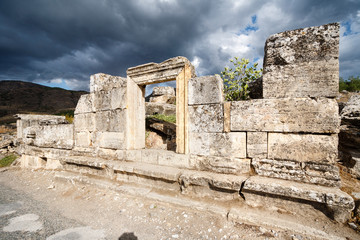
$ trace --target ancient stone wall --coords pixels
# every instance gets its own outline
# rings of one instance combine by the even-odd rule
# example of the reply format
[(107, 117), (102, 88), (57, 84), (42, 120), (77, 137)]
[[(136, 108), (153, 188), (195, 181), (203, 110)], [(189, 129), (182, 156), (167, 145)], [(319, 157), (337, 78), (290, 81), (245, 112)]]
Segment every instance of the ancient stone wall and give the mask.
[[(222, 161), (229, 165), (233, 162), (235, 169), (240, 159), (248, 162), (257, 174), (265, 176), (330, 186), (340, 186), (339, 171), (335, 164), (338, 158), (338, 137), (340, 122), (337, 103), (334, 98), (338, 91), (338, 56), (339, 24), (330, 24), (329, 25), (285, 32), (273, 35), (266, 40), (263, 85), (263, 99), (233, 102), (223, 102), (222, 89), (222, 79), (218, 76), (200, 77), (191, 79), (189, 83), (189, 117), (190, 153), (198, 156), (202, 164), (196, 164), (200, 171), (211, 168), (218, 172), (225, 172), (224, 167), (219, 164), (217, 169), (206, 156), (216, 156), (218, 163)], [(241, 173), (245, 169), (241, 166), (236, 173)]]
[[(195, 77), (193, 65), (184, 57), (176, 57), (159, 64), (151, 63), (127, 69), (127, 78), (98, 74), (91, 76), (90, 93), (81, 97), (76, 108), (74, 124), (65, 124), (62, 117), (19, 116), (18, 127), (19, 152), (23, 154), (22, 163), (25, 167), (59, 168), (118, 180), (147, 184), (153, 180), (162, 187), (171, 185), (171, 191), (180, 190), (185, 194), (189, 192), (202, 196), (204, 190), (213, 192), (204, 194), (209, 197), (214, 193), (227, 199), (243, 198), (246, 191), (248, 204), (260, 198), (255, 206), (270, 204), (268, 196), (283, 205), (288, 201), (326, 205), (335, 219), (341, 222), (347, 221), (354, 206), (352, 198), (339, 190), (340, 183), (339, 170), (336, 164), (338, 157), (338, 138), (340, 119), (335, 98), (338, 91), (338, 58), (339, 24), (330, 24), (322, 26), (290, 31), (273, 35), (266, 41), (263, 80), (263, 98), (236, 102), (224, 102), (223, 83), (219, 76)], [(162, 150), (145, 149), (145, 84), (176, 80), (177, 84), (176, 93), (176, 153)]]

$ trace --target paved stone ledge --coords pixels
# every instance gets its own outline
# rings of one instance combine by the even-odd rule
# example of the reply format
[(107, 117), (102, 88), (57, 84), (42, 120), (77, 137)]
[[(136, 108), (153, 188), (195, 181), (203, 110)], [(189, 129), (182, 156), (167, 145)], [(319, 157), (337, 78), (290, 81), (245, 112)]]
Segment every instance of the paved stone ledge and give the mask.
[(283, 160), (259, 159), (252, 159), (251, 163), (255, 170), (256, 174), (263, 176), (283, 179), (315, 184), (334, 187), (340, 187), (340, 179), (339, 170), (337, 166), (326, 164), (322, 164), (307, 162), (302, 162)]
[(324, 204), (332, 211), (333, 216), (336, 221), (343, 222), (350, 218), (351, 213), (355, 206), (353, 198), (344, 192), (337, 188), (328, 187), (290, 181), (278, 179), (273, 179), (260, 176), (251, 176), (245, 183), (243, 189), (246, 197), (246, 192), (253, 194), (268, 194), (275, 196), (309, 201), (312, 202)]

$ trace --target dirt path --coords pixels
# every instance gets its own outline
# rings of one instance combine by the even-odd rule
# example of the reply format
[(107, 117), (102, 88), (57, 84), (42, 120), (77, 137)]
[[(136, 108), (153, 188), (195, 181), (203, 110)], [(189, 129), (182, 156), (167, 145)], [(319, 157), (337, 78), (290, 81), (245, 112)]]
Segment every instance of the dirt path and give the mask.
[[(85, 185), (54, 181), (55, 172), (45, 171), (36, 171), (17, 169), (12, 169), (0, 172), (1, 195), (0, 200), (0, 213), (5, 211), (6, 215), (1, 217), (0, 226), (0, 239), (22, 239), (18, 236), (29, 236), (24, 239), (43, 239), (54, 234), (60, 234), (50, 239), (58, 239), (61, 234), (78, 237), (73, 239), (80, 239), (81, 234), (89, 234), (96, 239), (314, 239), (288, 231), (271, 229), (243, 224), (234, 224), (223, 217), (208, 212), (185, 208), (140, 197), (131, 196), (108, 190)], [(40, 221), (42, 228), (33, 232), (33, 236), (27, 232), (21, 230), (12, 232), (8, 231), (11, 220), (17, 217), (36, 219), (32, 223)], [(352, 229), (333, 224), (350, 239), (360, 239), (358, 235)]]

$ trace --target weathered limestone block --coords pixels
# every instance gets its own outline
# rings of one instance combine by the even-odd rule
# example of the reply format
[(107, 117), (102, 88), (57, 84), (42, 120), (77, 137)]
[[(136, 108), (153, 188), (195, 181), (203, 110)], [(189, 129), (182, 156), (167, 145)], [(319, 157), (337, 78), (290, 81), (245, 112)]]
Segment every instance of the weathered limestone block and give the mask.
[(360, 95), (352, 95), (349, 100), (346, 104), (344, 108), (342, 109), (341, 114), (342, 124), (346, 124), (347, 125), (360, 127)]
[(118, 150), (110, 149), (98, 148), (94, 151), (96, 151), (96, 156), (100, 157), (100, 158), (112, 160), (125, 160), (125, 150)]
[(76, 132), (85, 131), (94, 131), (95, 129), (95, 113), (84, 113), (82, 114), (76, 114), (74, 117), (74, 128)]
[(344, 222), (350, 218), (352, 210), (354, 209), (354, 202), (353, 198), (344, 192), (337, 188), (319, 186), (311, 184), (299, 183), (292, 181), (277, 179), (272, 179), (267, 177), (257, 176), (253, 176), (246, 180), (243, 188), (243, 192), (245, 196), (252, 193), (259, 193), (260, 195), (269, 194), (272, 196), (278, 196), (298, 200), (304, 200), (316, 203), (325, 204), (332, 213), (335, 220), (339, 222)]
[(24, 134), (25, 129), (30, 128), (28, 127), (33, 127), (41, 125), (51, 125), (62, 124), (66, 124), (68, 123), (64, 116), (46, 115), (41, 115), (21, 114), (17, 114), (16, 117), (18, 118), (17, 123), (17, 136), (19, 139), (27, 137), (26, 136), (25, 132)]
[(188, 87), (188, 105), (203, 104), (214, 104), (223, 102), (223, 81), (219, 75), (215, 75), (211, 76), (206, 76), (193, 78), (189, 80)]
[(337, 134), (329, 135), (298, 134), (268, 133), (268, 158), (272, 159), (276, 159), (291, 160), (302, 162), (313, 162), (334, 163), (337, 161), (338, 153), (338, 138)]
[(151, 102), (147, 102), (145, 103), (146, 109), (146, 115), (153, 115), (157, 114), (170, 115), (175, 115), (176, 113), (176, 105), (171, 104), (155, 103)]
[(339, 170), (337, 166), (326, 164), (322, 164), (307, 162), (302, 162), (283, 160), (259, 159), (254, 158), (251, 163), (255, 170), (258, 175), (302, 182), (317, 184), (327, 186), (331, 186), (340, 187), (340, 181)]
[(302, 98), (287, 98), (285, 99), (258, 99), (246, 101), (231, 102), (230, 116), (231, 120), (231, 131), (255, 131), (278, 132), (297, 132), (320, 133), (339, 133), (340, 120), (338, 112), (338, 106), (335, 99), (319, 98), (320, 99)]
[(127, 109), (118, 109), (116, 110), (100, 111), (95, 113), (95, 129), (96, 131), (105, 132), (107, 131), (112, 132), (125, 132), (126, 130)]
[(74, 125), (72, 124), (60, 124), (58, 125), (48, 125), (36, 127), (36, 136), (34, 140), (34, 144), (35, 146), (44, 147), (55, 148), (66, 149), (70, 149), (73, 147), (74, 141)]
[(158, 64), (156, 63), (149, 63), (133, 67), (127, 69), (127, 74), (135, 83), (139, 85), (143, 85), (157, 83), (167, 81), (175, 80), (176, 78), (187, 64), (191, 70), (191, 77), (195, 77), (195, 69), (191, 64), (189, 60), (184, 57), (175, 57)]
[(126, 91), (126, 87), (120, 87), (107, 91), (99, 91), (94, 93), (94, 99), (93, 97), (94, 106), (94, 110), (96, 111), (113, 110), (117, 109), (126, 108), (126, 103), (127, 105), (126, 98), (127, 96)]
[(158, 160), (159, 152), (157, 149), (142, 149), (141, 152), (141, 162), (146, 163), (154, 164), (158, 164)]
[(265, 47), (263, 84), (263, 98), (305, 97), (336, 97), (338, 93), (339, 67), (339, 32), (340, 26), (338, 22), (321, 26), (299, 29), (275, 34), (269, 37), (266, 42)]
[(150, 97), (150, 101), (148, 102), (153, 103), (170, 104), (174, 104), (175, 106), (176, 100), (176, 96), (168, 95), (162, 95), (160, 96)]
[(91, 132), (87, 131), (81, 131), (79, 132), (75, 132), (75, 146), (80, 147), (91, 147), (92, 145), (93, 134)]
[(172, 87), (168, 86), (164, 87), (163, 86), (161, 87), (154, 87), (153, 89), (152, 96), (163, 96), (161, 95), (175, 96), (175, 89)]
[(94, 94), (84, 94), (83, 96), (82, 94), (77, 104), (74, 114), (77, 115), (75, 114), (85, 113), (89, 113), (94, 112), (94, 106), (93, 108), (94, 100)]
[(99, 91), (109, 91), (115, 88), (117, 88), (126, 87), (127, 79), (119, 76), (112, 76), (107, 74), (99, 73), (95, 74), (90, 77), (90, 91), (91, 93)]
[(124, 126), (126, 130), (126, 136), (127, 144), (126, 142), (127, 149), (140, 149), (145, 148), (145, 101), (144, 97), (145, 91), (145, 86), (138, 86), (132, 79), (128, 77), (127, 88), (127, 98), (126, 117), (127, 115), (126, 124)]
[(209, 156), (209, 155), (214, 156), (231, 157), (242, 158), (246, 158), (246, 132), (233, 132), (231, 133), (190, 133), (189, 153), (198, 155)]
[(185, 168), (189, 168), (190, 166), (189, 159), (189, 155), (187, 154), (178, 154), (172, 151), (160, 151), (158, 157), (158, 161), (159, 165), (176, 167)]
[(223, 132), (224, 127), (223, 104), (212, 104), (210, 105), (194, 105), (188, 107), (189, 115), (188, 113), (189, 119), (188, 123), (189, 127), (189, 132), (208, 132), (206, 133), (215, 132)]
[(96, 132), (96, 139), (94, 145), (95, 146), (103, 148), (112, 149), (126, 149), (126, 136), (124, 132)]
[(267, 142), (268, 138), (267, 136), (268, 132), (247, 132), (247, 141), (246, 145), (247, 149), (247, 156), (250, 158), (254, 158), (259, 157), (259, 158), (263, 157), (267, 157), (267, 149), (268, 145)]
[(36, 169), (43, 168), (46, 166), (46, 162), (43, 158), (36, 156), (27, 155), (23, 154), (20, 159), (20, 166), (23, 168), (32, 168)]
[(191, 167), (201, 171), (211, 171), (219, 173), (229, 174), (233, 174), (238, 175), (248, 173), (250, 172), (250, 159), (231, 158), (227, 157), (210, 156), (190, 155), (190, 161)]

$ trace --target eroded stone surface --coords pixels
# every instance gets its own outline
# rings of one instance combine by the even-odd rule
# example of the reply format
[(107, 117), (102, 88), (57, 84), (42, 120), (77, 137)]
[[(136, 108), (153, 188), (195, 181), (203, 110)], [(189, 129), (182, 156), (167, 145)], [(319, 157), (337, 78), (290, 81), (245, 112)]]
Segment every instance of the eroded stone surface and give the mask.
[(165, 86), (167, 87), (162, 86), (160, 87), (154, 87), (153, 89), (152, 96), (160, 96), (164, 95), (171, 96), (175, 96), (175, 89), (173, 87)]
[(90, 91), (91, 93), (101, 91), (109, 91), (115, 88), (118, 88), (125, 87), (127, 82), (127, 79), (119, 76), (112, 76), (107, 74), (101, 73), (97, 73), (99, 74), (95, 74), (90, 77)]
[(263, 176), (278, 178), (283, 179), (303, 182), (323, 185), (326, 186), (333, 186), (340, 187), (340, 181), (339, 170), (337, 166), (326, 164), (319, 164), (308, 162), (302, 162), (283, 160), (262, 159), (258, 159), (254, 158), (251, 163), (254, 168), (256, 173)]
[(223, 102), (223, 81), (219, 75), (212, 76), (206, 76), (193, 78), (189, 80), (188, 87), (188, 105), (203, 104), (214, 104)]
[(330, 135), (297, 134), (296, 134), (268, 133), (268, 158), (272, 159), (276, 159), (291, 160), (302, 162), (317, 162), (330, 163), (334, 164), (337, 160), (338, 154), (338, 137), (336, 134)]
[(304, 97), (308, 96), (313, 97), (336, 97), (338, 93), (339, 55), (339, 31), (340, 27), (339, 23), (333, 23), (316, 27), (312, 27), (288, 31), (272, 35), (267, 39), (265, 47), (263, 84), (263, 92), (264, 98)]
[[(273, 195), (277, 195), (297, 199), (301, 199), (324, 204), (332, 211), (334, 215), (334, 219), (340, 222), (344, 222), (350, 217), (351, 213), (355, 206), (353, 198), (346, 193), (336, 188), (333, 188), (313, 185), (278, 179), (271, 180), (270, 178), (258, 176), (252, 176), (245, 182), (243, 190), (246, 191), (262, 193), (267, 193)], [(245, 197), (246, 195), (244, 191)]]
[(151, 84), (161, 82), (175, 80), (180, 73), (187, 64), (191, 71), (191, 77), (195, 77), (195, 69), (191, 64), (189, 60), (184, 57), (175, 57), (158, 64), (156, 63), (149, 63), (133, 67), (127, 69), (127, 74), (136, 84), (141, 85)]
[(176, 113), (176, 105), (171, 104), (167, 104), (151, 102), (147, 102), (145, 103), (146, 109), (146, 115), (153, 115), (157, 114), (170, 115), (175, 115)]
[(255, 131), (278, 132), (297, 132), (320, 133), (338, 133), (340, 124), (340, 120), (338, 112), (338, 106), (335, 99), (319, 98), (320, 99), (303, 98), (287, 98), (285, 99), (258, 99), (246, 101), (232, 102), (231, 105), (231, 131)]
[(198, 170), (203, 171), (210, 171), (220, 173), (229, 174), (233, 174), (238, 175), (248, 173), (250, 172), (250, 159), (231, 158), (227, 157), (208, 156), (192, 155), (190, 157), (191, 166)]
[(267, 150), (268, 146), (267, 141), (267, 132), (247, 132), (247, 141), (246, 145), (247, 149), (247, 156), (250, 158), (256, 158), (267, 157)]
[(207, 133), (214, 132), (223, 132), (223, 118), (224, 120), (223, 111), (223, 104), (212, 104), (210, 105), (196, 105), (188, 107), (189, 113), (189, 132), (203, 132)]
[(214, 156), (231, 157), (242, 158), (246, 158), (246, 132), (234, 132), (232, 133), (190, 133), (190, 141), (189, 152), (192, 154), (207, 156), (211, 155)]

